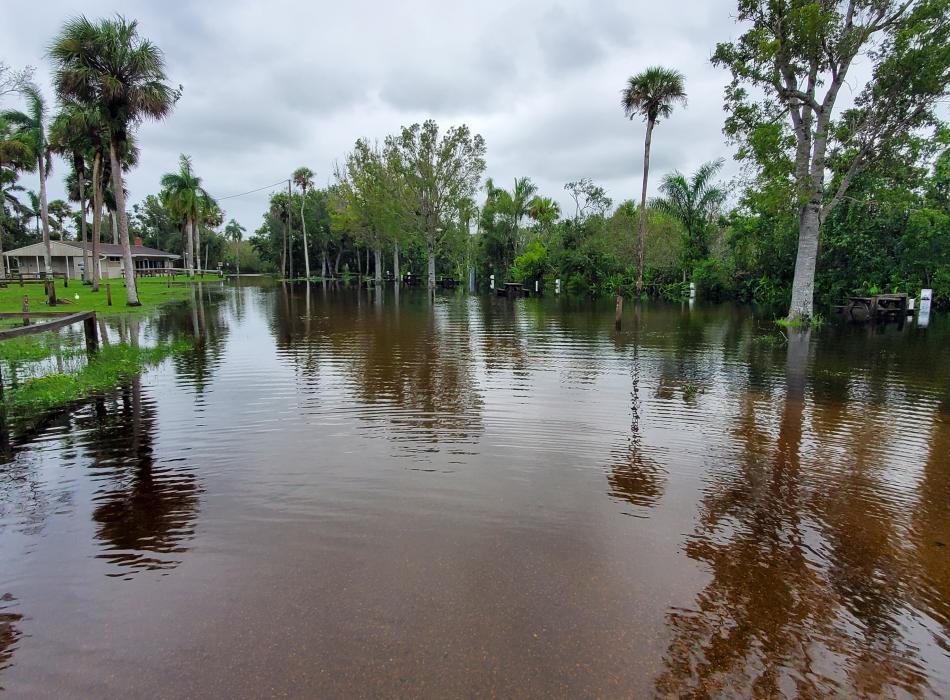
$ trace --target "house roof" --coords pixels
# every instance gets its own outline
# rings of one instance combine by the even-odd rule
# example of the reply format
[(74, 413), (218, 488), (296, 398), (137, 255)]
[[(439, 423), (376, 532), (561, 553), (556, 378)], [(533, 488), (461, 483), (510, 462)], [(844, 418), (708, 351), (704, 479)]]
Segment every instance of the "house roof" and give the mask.
[[(52, 257), (83, 257), (83, 243), (78, 241), (50, 241)], [(164, 258), (174, 260), (180, 259), (179, 255), (140, 245), (131, 245), (132, 257)], [(4, 252), (4, 257), (33, 256), (44, 256), (44, 245), (41, 241), (30, 245)], [(123, 252), (121, 245), (106, 243), (99, 243), (99, 252), (101, 256), (121, 256)], [(91, 252), (91, 242), (84, 245)]]

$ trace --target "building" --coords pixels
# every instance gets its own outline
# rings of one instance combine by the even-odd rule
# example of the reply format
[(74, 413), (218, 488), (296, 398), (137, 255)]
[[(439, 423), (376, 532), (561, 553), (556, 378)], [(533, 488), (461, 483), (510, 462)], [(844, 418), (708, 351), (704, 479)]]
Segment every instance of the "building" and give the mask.
[[(51, 242), (51, 263), (53, 272), (59, 274), (66, 273), (69, 278), (81, 279), (83, 268), (83, 243), (78, 241), (55, 241)], [(36, 274), (44, 271), (44, 244), (41, 242), (4, 252), (3, 256), (7, 272), (14, 276), (19, 273), (28, 274)], [(135, 270), (175, 267), (181, 256), (144, 246), (139, 238), (131, 248)], [(99, 243), (99, 263), (100, 279), (123, 277), (124, 270), (122, 245)], [(91, 259), (91, 242), (86, 244)]]

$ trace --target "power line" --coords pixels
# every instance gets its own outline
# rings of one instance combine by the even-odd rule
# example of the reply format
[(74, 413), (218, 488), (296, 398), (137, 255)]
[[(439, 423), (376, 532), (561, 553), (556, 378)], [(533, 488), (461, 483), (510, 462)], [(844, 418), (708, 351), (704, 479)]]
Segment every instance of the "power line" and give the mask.
[(243, 196), (254, 193), (273, 187), (277, 185), (281, 185), (289, 181), (285, 178), (277, 182), (245, 192), (237, 194), (227, 196), (223, 197), (217, 197), (216, 200), (221, 201), (229, 199)]

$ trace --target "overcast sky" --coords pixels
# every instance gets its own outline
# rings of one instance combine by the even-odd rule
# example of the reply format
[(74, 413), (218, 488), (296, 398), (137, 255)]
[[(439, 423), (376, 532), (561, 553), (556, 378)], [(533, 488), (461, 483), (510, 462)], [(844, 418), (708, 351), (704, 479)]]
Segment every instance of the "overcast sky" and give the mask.
[[(128, 177), (131, 204), (158, 190), (160, 174), (175, 169), (180, 152), (191, 155), (208, 191), (220, 198), (273, 183), (303, 164), (312, 168), (324, 185), (334, 165), (359, 136), (380, 139), (403, 125), (433, 117), (444, 127), (464, 122), (487, 139), (487, 174), (506, 187), (515, 176), (527, 175), (569, 212), (563, 184), (586, 176), (605, 186), (615, 202), (639, 194), (642, 163), (643, 122), (626, 120), (618, 103), (626, 77), (657, 63), (683, 72), (690, 103), (658, 126), (653, 139), (651, 192), (663, 173), (675, 168), (690, 171), (706, 160), (732, 155), (722, 136), (722, 90), (728, 76), (708, 63), (715, 44), (738, 34), (733, 0), (538, 2), (404, 0), (398, 4), (366, 1), (302, 3), (237, 1), (104, 3), (45, 0), (35, 3), (5, 3), (0, 31), (0, 57), (12, 66), (34, 65), (50, 98), (46, 49), (65, 18), (82, 13), (94, 18), (119, 12), (139, 20), (141, 33), (164, 50), (170, 82), (184, 86), (183, 97), (166, 121), (142, 125), (138, 133), (142, 162)], [(268, 191), (221, 202), (227, 213), (252, 231), (259, 226)], [(51, 198), (62, 196), (63, 163), (58, 164), (51, 185)]]

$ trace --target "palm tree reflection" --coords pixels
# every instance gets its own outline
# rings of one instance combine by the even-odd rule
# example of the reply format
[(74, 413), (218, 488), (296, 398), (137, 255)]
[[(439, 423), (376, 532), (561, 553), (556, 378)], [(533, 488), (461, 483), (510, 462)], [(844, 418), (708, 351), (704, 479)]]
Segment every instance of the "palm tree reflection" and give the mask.
[[(639, 355), (639, 341), (635, 340), (632, 351), (631, 376), (631, 429), (625, 453), (617, 456), (617, 460), (612, 466), (607, 478), (610, 486), (609, 495), (627, 502), (640, 509), (646, 509), (655, 505), (663, 494), (666, 472), (662, 467), (643, 452), (640, 421), (642, 408), (639, 393), (640, 376)], [(638, 326), (638, 316), (633, 323)]]
[(155, 463), (153, 451), (155, 432), (155, 403), (143, 397), (140, 380), (136, 378), (123, 390), (121, 398), (113, 400), (111, 410), (105, 406), (91, 417), (93, 424), (85, 434), (96, 477), (102, 481), (102, 486), (95, 498), (93, 519), (97, 526), (96, 535), (105, 548), (101, 557), (123, 568), (115, 576), (128, 575), (131, 570), (173, 569), (180, 561), (179, 555), (189, 548), (185, 545), (192, 538), (199, 504), (200, 487), (191, 471), (178, 465)]

